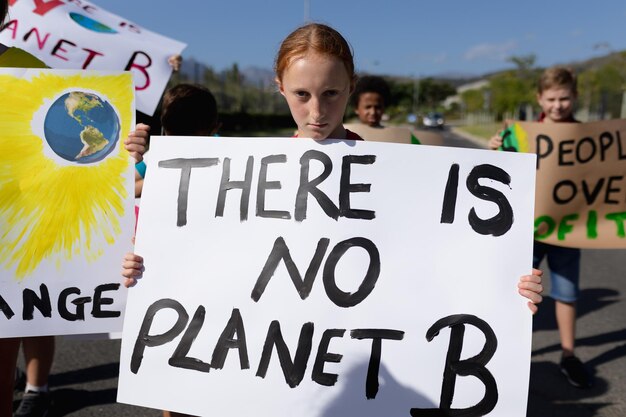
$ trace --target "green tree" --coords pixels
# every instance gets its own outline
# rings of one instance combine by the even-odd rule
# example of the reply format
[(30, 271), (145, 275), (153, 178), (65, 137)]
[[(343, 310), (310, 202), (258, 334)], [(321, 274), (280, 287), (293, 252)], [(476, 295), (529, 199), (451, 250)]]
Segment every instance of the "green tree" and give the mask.
[(502, 72), (492, 77), (490, 81), (491, 101), (491, 110), (495, 112), (500, 119), (505, 112), (516, 112), (521, 107), (535, 102), (535, 83), (538, 76), (538, 71), (534, 66), (536, 59), (534, 54), (523, 56), (513, 56), (509, 58), (509, 62), (514, 63), (517, 68)]
[(234, 63), (231, 68), (224, 71), (223, 74), (224, 85), (223, 89), (226, 109), (231, 112), (241, 112), (247, 110), (244, 101), (243, 86), (244, 78), (240, 71), (237, 63)]
[(527, 80), (533, 78), (535, 74), (536, 70), (535, 71), (536, 55), (534, 54), (528, 54), (530, 55), (518, 56), (512, 56), (508, 58), (508, 62), (512, 62), (515, 66), (519, 76)]
[(456, 88), (448, 82), (443, 81), (439, 81), (429, 77), (419, 81), (419, 102), (423, 105), (430, 109), (433, 109), (440, 105), (443, 100), (450, 96), (456, 94)]
[(461, 93), (461, 99), (465, 107), (465, 111), (470, 112), (477, 112), (483, 110), (485, 106), (485, 91), (482, 89), (475, 89), (471, 90), (467, 90)]
[[(387, 80), (390, 87), (391, 96), (390, 103), (387, 104), (386, 113), (393, 118), (399, 116), (404, 117), (413, 110), (419, 111), (435, 109), (441, 102), (450, 96), (456, 94), (456, 88), (448, 82), (436, 80), (432, 78), (426, 78), (419, 80), (397, 80), (391, 79)], [(418, 93), (417, 98), (417, 109), (414, 108), (414, 101), (416, 89)]]
[(624, 86), (626, 85), (626, 73), (623, 60), (621, 56), (616, 59), (610, 61), (596, 68), (581, 72), (578, 77), (579, 102), (582, 107), (588, 109), (592, 112), (597, 113), (602, 117), (609, 116), (616, 117), (620, 117)]
[(495, 76), (490, 80), (491, 100), (491, 107), (493, 111), (497, 113), (499, 118), (506, 112), (514, 112), (522, 105), (526, 103), (531, 103), (534, 97), (531, 85), (523, 79), (520, 79), (514, 71), (506, 71)]

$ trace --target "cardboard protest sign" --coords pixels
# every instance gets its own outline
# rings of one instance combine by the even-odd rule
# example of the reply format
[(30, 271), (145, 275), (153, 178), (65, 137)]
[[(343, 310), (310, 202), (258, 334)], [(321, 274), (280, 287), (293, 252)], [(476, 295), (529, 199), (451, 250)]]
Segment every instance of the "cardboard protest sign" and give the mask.
[(405, 127), (397, 126), (386, 126), (382, 128), (377, 128), (371, 127), (362, 123), (349, 123), (343, 125), (348, 129), (356, 133), (367, 141), (385, 142), (409, 144), (442, 145), (443, 141), (442, 135), (432, 132), (420, 131), (414, 132)]
[(129, 292), (122, 345), (118, 401), (199, 415), (332, 416), (361, 416), (432, 415), (433, 410), (464, 410), (467, 416), (525, 416), (530, 362), (531, 314), (516, 288), (520, 276), (530, 272), (532, 248), (532, 209), (535, 159), (533, 155), (367, 142), (243, 138), (154, 137), (152, 141), (138, 224), (136, 252), (144, 257), (145, 274)]
[(443, 137), (441, 133), (436, 132), (432, 130), (422, 129), (413, 131), (413, 135), (418, 138), (419, 142), (424, 145), (428, 145), (443, 146)]
[(18, 47), (36, 56), (50, 67), (62, 69), (87, 69), (121, 71), (130, 70), (133, 74), (137, 96), (137, 109), (149, 115), (153, 115), (172, 71), (167, 59), (172, 55), (181, 54), (185, 44), (150, 31), (119, 16), (113, 14), (87, 1), (53, 0), (49, 1), (29, 0), (9, 0), (9, 17), (0, 31), (0, 42), (6, 45)]
[(383, 127), (379, 128), (371, 127), (362, 123), (350, 123), (344, 125), (347, 129), (356, 133), (367, 141), (398, 143), (410, 144), (413, 143), (419, 143), (412, 136), (411, 131), (406, 128), (394, 126)]
[(535, 216), (535, 239), (554, 245), (585, 248), (626, 248), (626, 236), (624, 225), (626, 218), (626, 120), (611, 120), (591, 123), (557, 123), (509, 122), (509, 127), (505, 132), (503, 150), (537, 153), (537, 182)]
[(119, 262), (131, 245), (134, 220), (133, 198), (134, 164), (122, 143), (134, 123), (134, 93), (131, 74), (127, 72), (107, 73), (88, 71), (0, 69), (0, 210), (0, 337), (30, 336), (121, 331), (126, 292), (120, 285)]

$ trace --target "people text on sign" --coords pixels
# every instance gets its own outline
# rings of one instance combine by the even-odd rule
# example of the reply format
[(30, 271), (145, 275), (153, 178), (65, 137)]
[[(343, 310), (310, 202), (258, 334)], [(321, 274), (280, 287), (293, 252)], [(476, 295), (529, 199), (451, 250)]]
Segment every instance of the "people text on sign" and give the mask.
[(626, 148), (623, 143), (619, 130), (614, 132), (604, 131), (597, 138), (591, 137), (584, 137), (577, 140), (573, 139), (565, 140), (559, 142), (555, 149), (554, 141), (548, 135), (540, 134), (535, 138), (537, 159), (537, 169), (539, 169), (541, 163), (555, 152), (559, 166), (572, 166), (576, 164), (585, 164), (596, 159), (603, 161), (607, 160), (607, 155), (611, 155), (615, 154), (618, 160), (626, 160)]

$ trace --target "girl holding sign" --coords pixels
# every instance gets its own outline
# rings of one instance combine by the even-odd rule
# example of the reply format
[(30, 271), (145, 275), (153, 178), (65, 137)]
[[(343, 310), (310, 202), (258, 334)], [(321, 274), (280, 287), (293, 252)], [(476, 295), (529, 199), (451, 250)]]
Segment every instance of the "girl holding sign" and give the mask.
[(305, 137), (320, 140), (328, 138), (362, 140), (358, 135), (344, 128), (343, 118), (349, 98), (355, 88), (356, 78), (351, 48), (342, 36), (332, 28), (321, 24), (308, 24), (295, 30), (281, 44), (275, 62), (276, 81), (281, 94), (285, 97), (297, 127), (297, 137)]
[[(0, 334), (0, 416), (13, 416), (13, 397), (16, 374), (16, 365), (20, 344), (22, 344), (26, 363), (26, 389), (20, 405), (14, 416), (35, 416), (46, 415), (50, 406), (50, 395), (48, 391), (48, 379), (54, 356), (55, 344), (54, 336), (15, 338), (3, 338)], [(21, 49), (0, 44), (0, 67), (27, 68), (46, 68), (45, 63)], [(141, 160), (144, 152), (148, 133), (146, 125), (138, 125), (136, 131), (131, 133), (125, 143), (126, 150), (137, 160)], [(3, 24), (8, 11), (8, 0), (0, 0), (0, 28)]]
[[(317, 23), (310, 23), (297, 29), (285, 38), (280, 47), (275, 62), (276, 81), (281, 94), (285, 97), (297, 127), (296, 137), (304, 137), (322, 140), (330, 138), (340, 139), (363, 140), (343, 126), (343, 118), (349, 98), (354, 90), (356, 78), (351, 47), (339, 32), (328, 26)], [(528, 305), (533, 314), (537, 309), (536, 305), (542, 301), (541, 271), (534, 269), (532, 274), (521, 277), (518, 286), (520, 294), (529, 299)], [(129, 287), (134, 285), (143, 272), (143, 258), (133, 253), (128, 253), (123, 260), (122, 274), (125, 278), (124, 286)]]
[[(275, 61), (276, 80), (280, 93), (285, 97), (297, 127), (296, 137), (312, 138), (316, 140), (339, 139), (361, 140), (363, 139), (343, 126), (343, 118), (349, 98), (354, 90), (356, 77), (351, 49), (347, 42), (336, 30), (323, 24), (311, 23), (297, 29), (285, 38), (280, 47)], [(534, 270), (532, 274), (521, 277), (518, 286), (519, 293), (528, 299), (528, 306), (533, 313), (537, 310), (536, 304), (542, 301), (541, 271)], [(133, 253), (127, 253), (122, 264), (122, 272), (125, 287), (132, 287), (143, 274), (143, 258)]]

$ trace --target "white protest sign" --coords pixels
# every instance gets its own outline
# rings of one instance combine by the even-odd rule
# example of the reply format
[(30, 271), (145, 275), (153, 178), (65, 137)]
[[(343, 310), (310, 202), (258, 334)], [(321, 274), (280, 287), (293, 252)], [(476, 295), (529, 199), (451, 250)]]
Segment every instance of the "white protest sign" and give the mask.
[(182, 53), (185, 44), (150, 31), (117, 15), (112, 14), (88, 1), (52, 0), (45, 1), (33, 0), (9, 0), (9, 15), (0, 33), (0, 42), (6, 45), (13, 46), (23, 49), (34, 55), (52, 68), (114, 70), (118, 71), (129, 70), (133, 73), (137, 97), (137, 109), (152, 116), (173, 70), (168, 63), (169, 56)]
[(139, 216), (136, 252), (144, 257), (145, 273), (129, 294), (122, 345), (118, 401), (199, 415), (330, 416), (426, 416), (434, 410), (464, 410), (467, 416), (525, 416), (530, 366), (531, 314), (517, 290), (518, 278), (531, 270), (535, 155), (367, 142), (272, 139), (154, 137)]
[(127, 291), (120, 284), (119, 263), (131, 246), (134, 222), (134, 162), (124, 148), (123, 139), (134, 124), (134, 96), (132, 78), (129, 72), (106, 73), (94, 71), (27, 69), (0, 69), (0, 215), (0, 337), (33, 336), (121, 331)]

